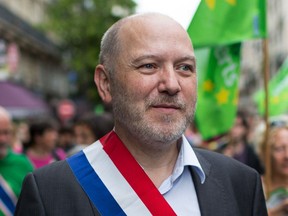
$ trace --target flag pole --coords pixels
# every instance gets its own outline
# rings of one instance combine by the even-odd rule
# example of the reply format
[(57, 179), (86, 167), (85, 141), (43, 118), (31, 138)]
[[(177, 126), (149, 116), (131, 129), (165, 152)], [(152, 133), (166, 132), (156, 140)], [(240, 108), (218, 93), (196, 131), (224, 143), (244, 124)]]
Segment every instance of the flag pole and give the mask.
[(264, 156), (265, 172), (264, 176), (265, 188), (266, 198), (268, 198), (271, 186), (271, 148), (269, 145), (268, 141), (269, 127), (270, 127), (269, 120), (269, 91), (268, 87), (269, 77), (269, 60), (268, 43), (268, 39), (266, 38), (262, 40), (263, 44), (263, 62), (264, 60), (263, 69), (264, 84), (265, 98), (264, 106), (265, 110), (264, 117), (266, 127), (265, 128), (264, 139), (262, 145), (263, 143)]

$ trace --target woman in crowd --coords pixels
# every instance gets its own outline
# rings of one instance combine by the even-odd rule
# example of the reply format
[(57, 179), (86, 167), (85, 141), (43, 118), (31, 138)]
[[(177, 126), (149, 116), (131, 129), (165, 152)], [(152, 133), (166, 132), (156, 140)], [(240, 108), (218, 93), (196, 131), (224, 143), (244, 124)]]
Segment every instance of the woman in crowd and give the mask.
[(65, 151), (60, 148), (56, 148), (57, 141), (58, 137), (58, 133), (57, 128), (53, 123), (47, 120), (40, 121), (34, 122), (30, 124), (29, 129), (30, 136), (30, 140), (24, 147), (24, 152), (28, 157), (36, 169), (46, 165), (58, 160), (62, 160), (66, 158)]
[(263, 157), (266, 151), (271, 157), (264, 158), (266, 170), (267, 171), (264, 178), (264, 181), (267, 199), (267, 205), (269, 216), (281, 216), (288, 215), (288, 126), (283, 125), (275, 127), (273, 125), (269, 131), (268, 136), (267, 149), (262, 148)]

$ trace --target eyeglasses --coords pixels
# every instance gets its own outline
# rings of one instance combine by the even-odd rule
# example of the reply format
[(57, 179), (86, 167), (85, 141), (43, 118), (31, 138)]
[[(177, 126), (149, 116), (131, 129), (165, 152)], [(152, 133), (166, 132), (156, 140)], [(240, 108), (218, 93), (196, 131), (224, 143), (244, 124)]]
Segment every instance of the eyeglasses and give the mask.
[(284, 127), (288, 126), (288, 123), (286, 121), (278, 120), (276, 121), (274, 121), (270, 123), (270, 127), (275, 128), (280, 127)]

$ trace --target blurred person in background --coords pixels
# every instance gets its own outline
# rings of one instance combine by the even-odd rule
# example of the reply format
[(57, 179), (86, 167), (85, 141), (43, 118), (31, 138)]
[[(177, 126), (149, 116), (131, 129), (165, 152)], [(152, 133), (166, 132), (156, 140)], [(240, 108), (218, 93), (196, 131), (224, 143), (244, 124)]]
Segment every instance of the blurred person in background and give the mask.
[(266, 190), (267, 198), (267, 204), (268, 212), (269, 216), (288, 216), (288, 124), (284, 125), (280, 125), (272, 123), (271, 128), (268, 134), (268, 139), (267, 148), (269, 148), (270, 156), (269, 160), (265, 159), (264, 155), (265, 149), (262, 149), (262, 157), (265, 162), (266, 167), (269, 167), (271, 171), (271, 176), (265, 176), (264, 181), (264, 189)]
[(58, 147), (63, 149), (65, 152), (66, 153), (68, 152), (76, 146), (75, 142), (75, 138), (73, 130), (74, 129), (70, 126), (63, 126), (59, 128), (58, 133), (58, 140), (57, 145)]
[(12, 138), (12, 120), (8, 112), (4, 108), (0, 106), (0, 215), (4, 215), (6, 216), (13, 215), (15, 208), (17, 200), (19, 196), (23, 180), (26, 174), (33, 171), (33, 166), (25, 155), (13, 153), (11, 146)]
[(24, 152), (28, 157), (34, 166), (35, 168), (39, 168), (56, 161), (62, 160), (66, 158), (66, 155), (63, 149), (59, 148), (58, 149), (56, 145), (58, 140), (58, 132), (57, 127), (54, 122), (47, 119), (42, 119), (32, 122), (29, 126), (29, 133), (30, 139), (28, 143), (24, 147)]
[[(94, 142), (96, 138), (96, 136), (94, 133), (94, 124), (91, 117), (93, 115), (89, 115), (89, 117), (85, 116), (86, 117), (81, 117), (75, 121), (73, 128), (75, 139), (76, 144), (81, 145), (86, 145), (90, 144)], [(94, 118), (94, 115), (93, 116)]]
[(70, 156), (78, 152), (102, 137), (113, 129), (114, 125), (112, 113), (104, 112), (104, 113), (98, 114), (90, 113), (82, 116), (77, 120), (76, 121), (73, 127), (74, 128), (74, 132), (75, 140), (76, 145), (67, 152), (67, 156)]
[(254, 149), (252, 145), (248, 141), (247, 135), (249, 134), (249, 125), (246, 119), (246, 116), (244, 112), (238, 111), (233, 125), (228, 134), (230, 149), (234, 150), (231, 152), (230, 150), (230, 155), (235, 159), (257, 170), (260, 175), (264, 175), (264, 167), (261, 160), (259, 156)]
[(75, 140), (77, 144), (82, 144), (87, 145), (91, 144), (112, 130), (114, 125), (112, 114), (105, 112), (106, 113), (98, 114), (90, 113), (82, 116), (77, 120), (76, 121), (74, 125), (74, 130)]
[(21, 153), (23, 152), (23, 148), (24, 144), (28, 142), (29, 140), (29, 125), (24, 121), (19, 123), (14, 124), (13, 137), (13, 142), (12, 147), (13, 151), (17, 153)]

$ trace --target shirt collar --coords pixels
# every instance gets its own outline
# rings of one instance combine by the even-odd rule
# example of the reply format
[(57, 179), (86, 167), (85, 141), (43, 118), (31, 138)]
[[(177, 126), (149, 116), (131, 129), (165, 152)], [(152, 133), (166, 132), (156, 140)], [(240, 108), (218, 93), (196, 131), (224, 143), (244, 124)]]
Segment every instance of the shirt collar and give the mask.
[(180, 167), (191, 166), (195, 171), (199, 177), (201, 181), (202, 185), (205, 181), (206, 177), (205, 173), (202, 168), (200, 163), (193, 149), (189, 143), (184, 135), (182, 135), (182, 141), (180, 150), (177, 162), (176, 163), (176, 167)]

